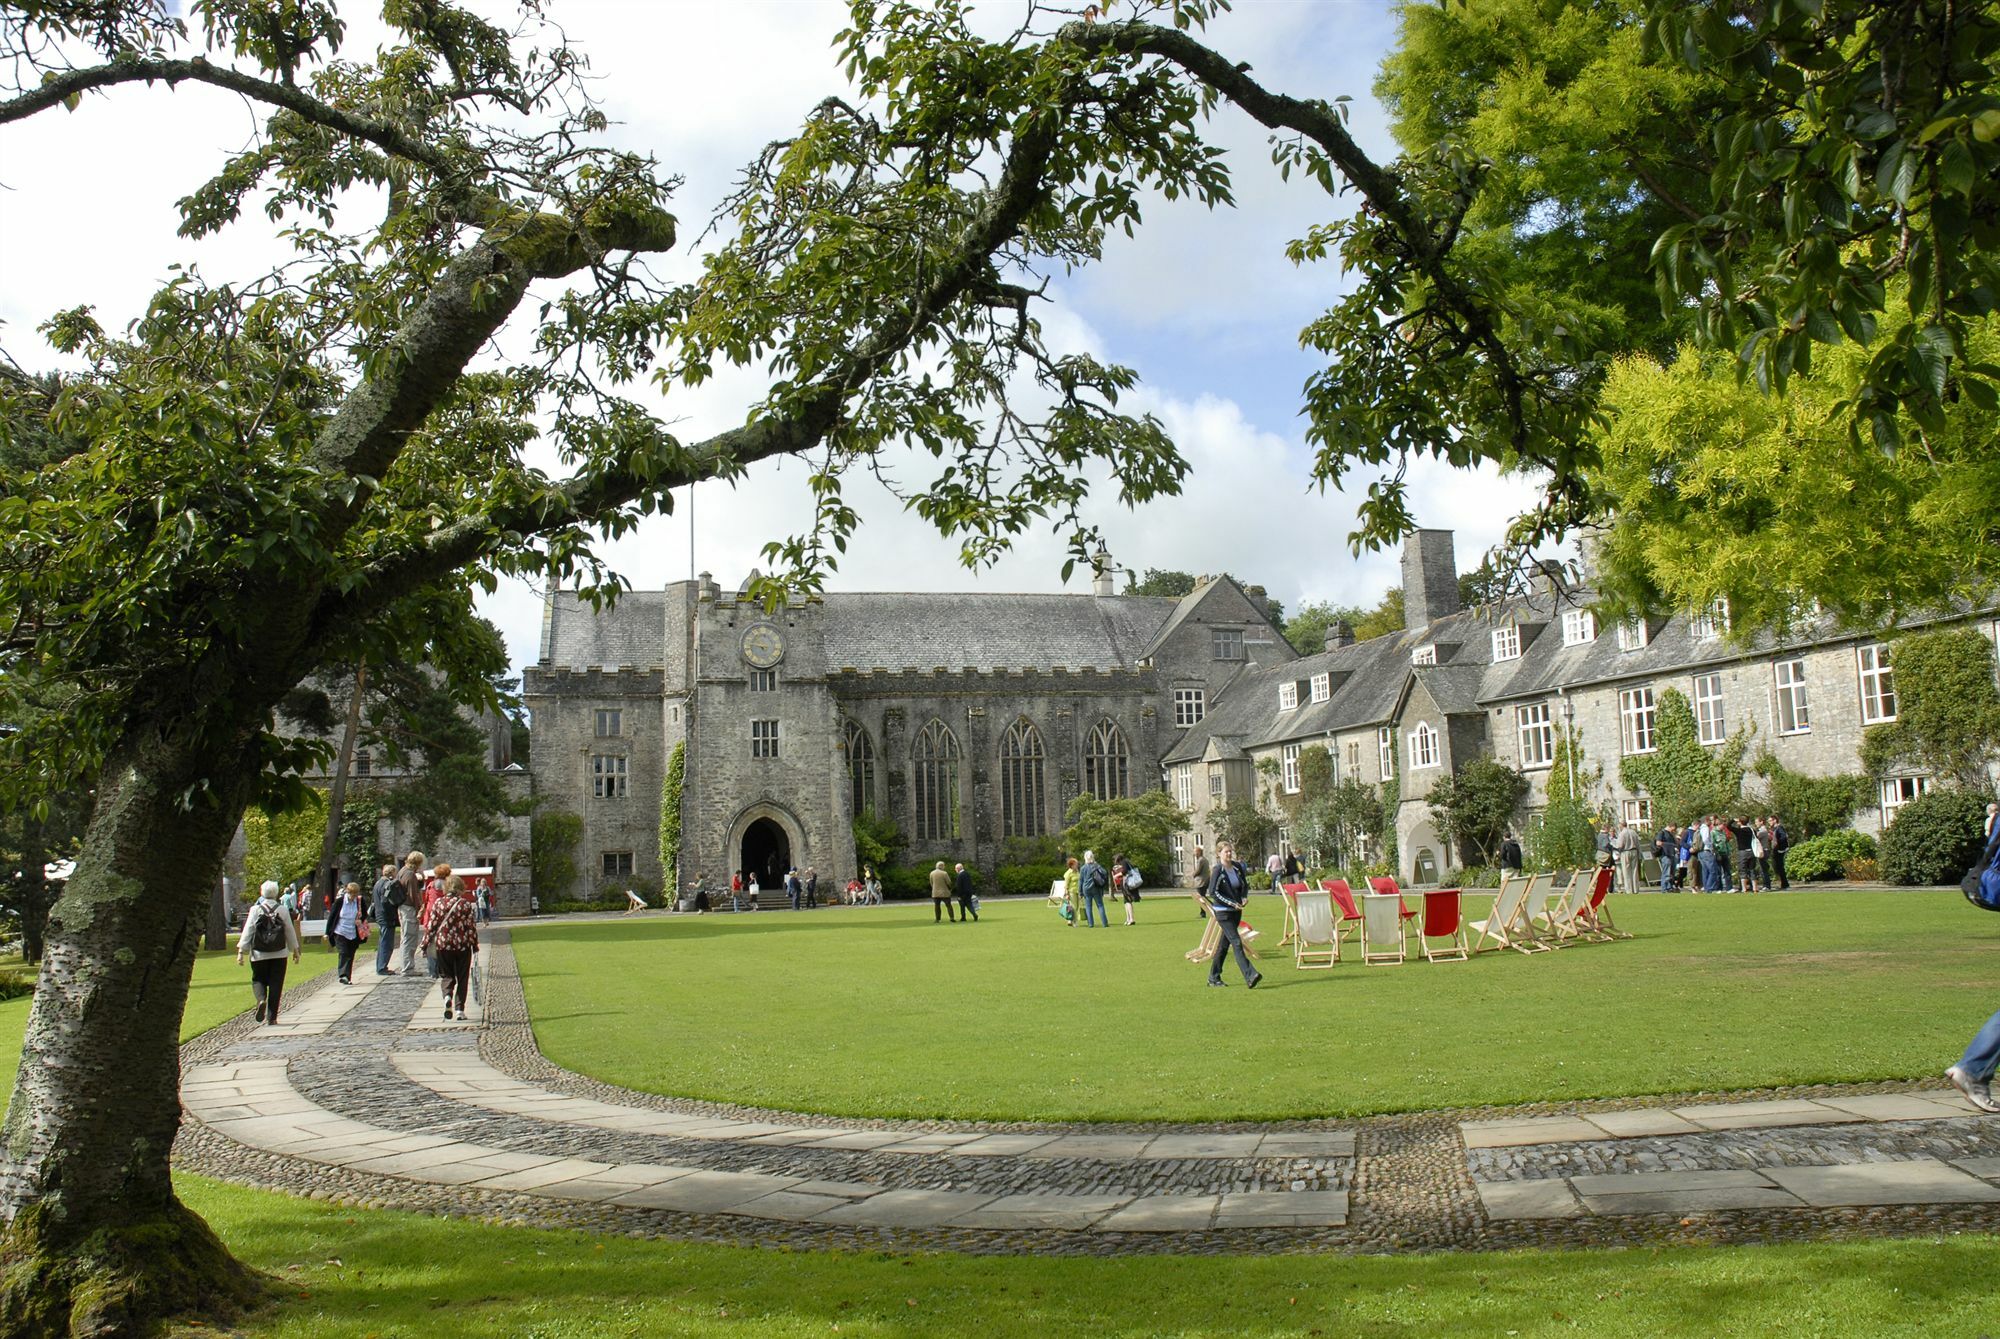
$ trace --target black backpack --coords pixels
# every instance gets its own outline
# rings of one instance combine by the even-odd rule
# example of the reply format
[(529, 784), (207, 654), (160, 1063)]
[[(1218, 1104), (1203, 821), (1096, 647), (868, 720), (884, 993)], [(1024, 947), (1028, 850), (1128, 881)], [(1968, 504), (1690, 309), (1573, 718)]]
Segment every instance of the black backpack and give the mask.
[(251, 948), (259, 953), (282, 951), (288, 947), (287, 936), (282, 918), (284, 914), (282, 910), (277, 908), (266, 909), (260, 905), (252, 913), (258, 918), (251, 932)]
[(1961, 890), (1969, 902), (1984, 910), (2000, 912), (2000, 825), (1997, 825), (1984, 850), (1979, 863), (1969, 870), (1961, 881)]

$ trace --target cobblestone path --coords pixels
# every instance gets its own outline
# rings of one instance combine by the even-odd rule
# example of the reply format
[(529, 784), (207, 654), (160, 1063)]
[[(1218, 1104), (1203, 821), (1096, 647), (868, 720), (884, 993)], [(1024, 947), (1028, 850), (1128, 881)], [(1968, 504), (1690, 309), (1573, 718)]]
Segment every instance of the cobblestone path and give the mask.
[(1086, 1254), (1484, 1249), (1530, 1245), (1605, 1245), (1667, 1240), (1751, 1241), (2000, 1228), (2000, 1126), (1942, 1087), (1898, 1084), (1819, 1088), (1671, 1106), (1651, 1099), (1275, 1125), (1079, 1126), (854, 1120), (747, 1109), (627, 1092), (554, 1067), (535, 1048), (505, 930), (493, 934), (474, 1020), (445, 1021), (430, 981), (360, 975), (350, 988), (322, 978), (275, 1028), (239, 1019), (185, 1047), (180, 1166), (230, 1179), (352, 1203), (660, 1236), (770, 1244)]

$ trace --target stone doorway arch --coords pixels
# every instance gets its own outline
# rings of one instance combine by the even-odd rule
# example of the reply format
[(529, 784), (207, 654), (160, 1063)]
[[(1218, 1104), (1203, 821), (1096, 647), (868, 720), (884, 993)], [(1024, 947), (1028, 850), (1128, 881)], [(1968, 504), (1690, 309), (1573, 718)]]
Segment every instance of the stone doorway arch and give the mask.
[(735, 868), (756, 876), (761, 889), (780, 889), (787, 870), (802, 866), (807, 860), (802, 827), (794, 816), (777, 805), (766, 802), (754, 805), (741, 812), (732, 824), (727, 848)]

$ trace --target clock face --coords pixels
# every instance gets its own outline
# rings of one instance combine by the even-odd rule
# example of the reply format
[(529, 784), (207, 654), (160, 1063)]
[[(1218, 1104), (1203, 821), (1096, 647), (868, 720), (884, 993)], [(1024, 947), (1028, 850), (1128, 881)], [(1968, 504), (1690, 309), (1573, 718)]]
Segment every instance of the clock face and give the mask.
[(756, 668), (768, 668), (780, 662), (785, 652), (783, 636), (776, 627), (768, 623), (758, 623), (747, 629), (743, 635), (741, 646), (743, 659)]

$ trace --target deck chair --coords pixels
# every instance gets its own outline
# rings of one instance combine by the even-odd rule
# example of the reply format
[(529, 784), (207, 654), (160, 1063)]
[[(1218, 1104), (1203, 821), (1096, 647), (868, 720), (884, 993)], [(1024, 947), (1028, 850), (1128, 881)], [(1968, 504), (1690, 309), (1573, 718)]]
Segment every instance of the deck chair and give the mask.
[(1556, 948), (1562, 945), (1552, 929), (1556, 908), (1571, 899), (1580, 882), (1590, 877), (1590, 871), (1577, 871), (1568, 883), (1557, 891), (1557, 876), (1552, 874), (1546, 884), (1531, 885), (1524, 900), (1520, 924), (1524, 936), (1546, 948)]
[[(1419, 936), (1419, 944), (1425, 959), (1432, 962), (1465, 961), (1469, 956), (1464, 917), (1462, 913), (1462, 892), (1457, 889), (1427, 891), (1423, 895), (1423, 914)], [(1441, 945), (1433, 948), (1433, 940), (1446, 941)]]
[(1608, 903), (1613, 883), (1607, 876), (1609, 870), (1600, 870), (1589, 897), (1576, 911), (1575, 919), (1583, 936), (1602, 942), (1617, 939), (1628, 939), (1633, 937), (1630, 933), (1619, 930), (1611, 920)]
[(1205, 913), (1200, 941), (1197, 947), (1184, 955), (1187, 961), (1198, 963), (1209, 961), (1221, 946), (1221, 933), (1212, 913), (1207, 896), (1196, 893), (1196, 898)]
[(1285, 928), (1278, 947), (1295, 942), (1297, 932), (1298, 916), (1297, 895), (1308, 890), (1307, 885), (1301, 882), (1280, 884), (1278, 890), (1285, 901)]
[(1591, 937), (1585, 931), (1582, 915), (1596, 887), (1605, 881), (1603, 875), (1609, 872), (1615, 876), (1615, 868), (1603, 867), (1593, 870), (1579, 870), (1562, 894), (1549, 900), (1541, 922), (1549, 938), (1559, 946)]
[(1392, 895), (1397, 897), (1402, 918), (1407, 921), (1415, 918), (1418, 913), (1409, 906), (1396, 880), (1388, 876), (1371, 876), (1368, 881), (1373, 892), (1382, 895)]
[(1337, 940), (1352, 940), (1361, 933), (1362, 917), (1349, 884), (1344, 879), (1329, 879), (1321, 880), (1321, 889), (1328, 894), (1333, 904)]
[(1308, 889), (1301, 886), (1295, 894), (1287, 890), (1287, 896), (1295, 901), (1297, 920), (1292, 932), (1295, 966), (1301, 969), (1324, 969), (1333, 967), (1339, 960), (1338, 930), (1332, 900), (1325, 891)]
[(1539, 873), (1528, 877), (1514, 876), (1504, 879), (1488, 917), (1470, 924), (1475, 935), (1472, 952), (1512, 948), (1525, 954), (1545, 951), (1547, 946), (1535, 939), (1526, 922), (1527, 896), (1540, 884), (1544, 891), (1555, 876), (1551, 873)]
[(1407, 960), (1407, 950), (1403, 934), (1402, 900), (1394, 894), (1370, 893), (1361, 897), (1363, 965), (1401, 964)]

